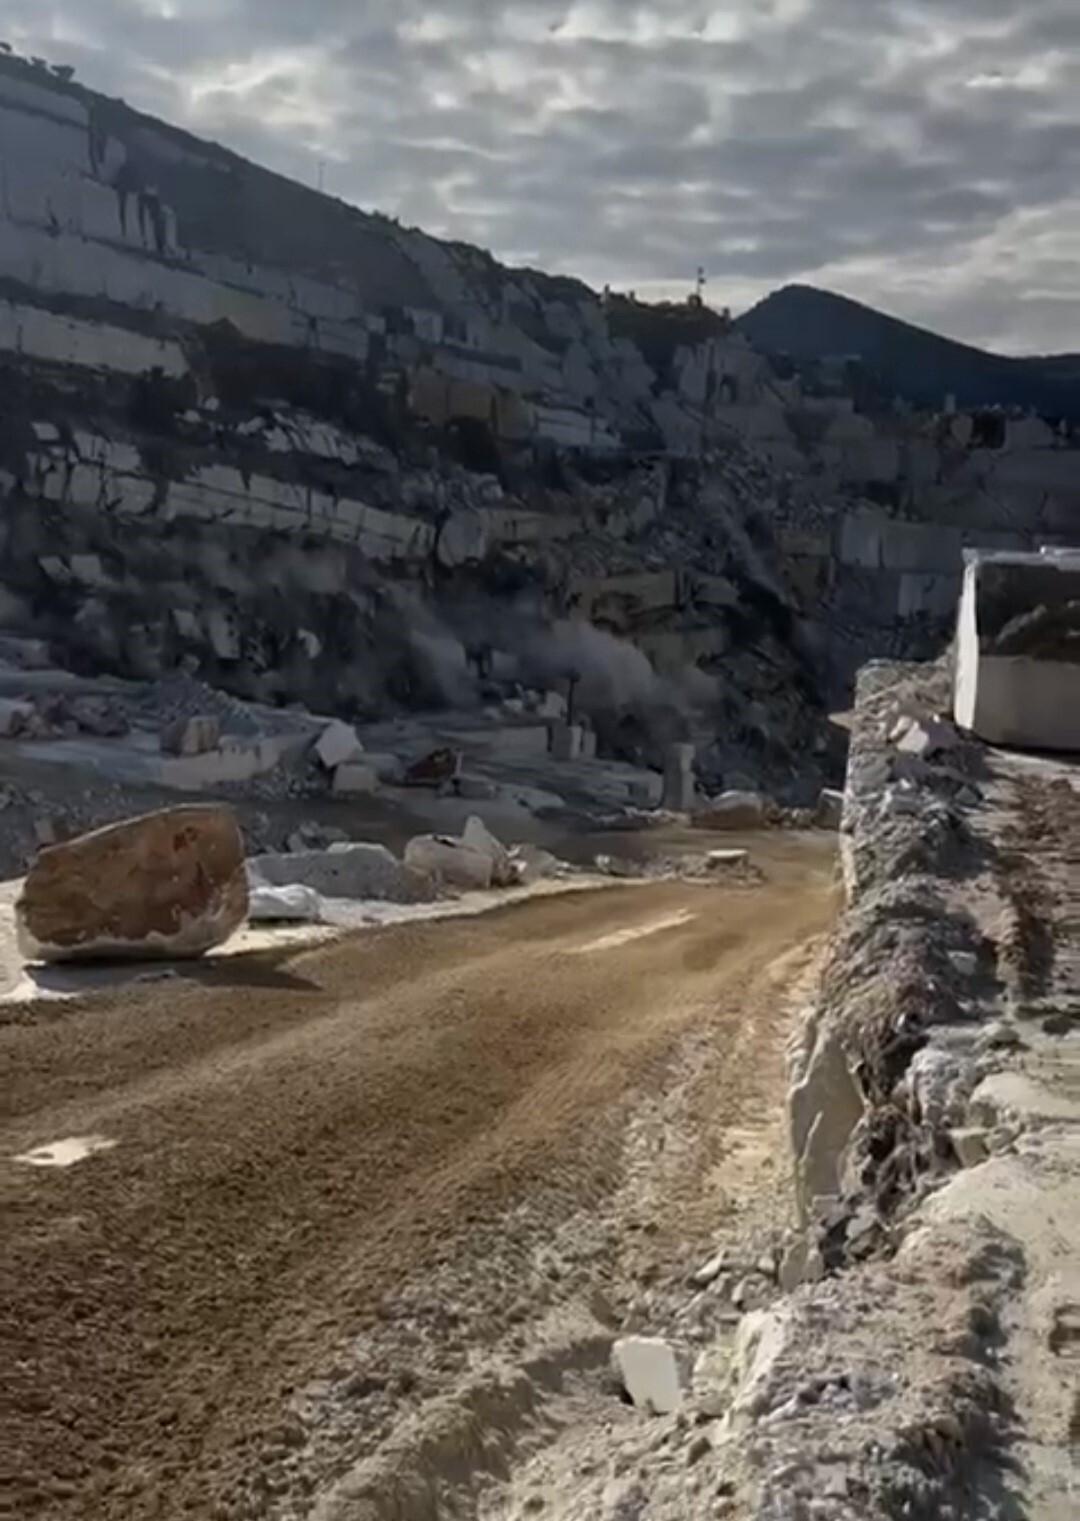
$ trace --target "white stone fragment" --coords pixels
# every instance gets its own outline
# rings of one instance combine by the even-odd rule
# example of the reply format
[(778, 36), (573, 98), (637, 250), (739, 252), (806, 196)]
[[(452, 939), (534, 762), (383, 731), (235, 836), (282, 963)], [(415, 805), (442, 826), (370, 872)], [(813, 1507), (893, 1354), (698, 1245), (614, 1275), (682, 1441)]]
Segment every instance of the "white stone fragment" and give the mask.
[(214, 715), (197, 715), (178, 719), (165, 726), (161, 732), (159, 741), (162, 752), (176, 756), (195, 756), (209, 753), (218, 747), (220, 739), (220, 723)]
[(511, 858), (509, 852), (491, 832), (479, 817), (474, 815), (468, 819), (462, 837), (463, 842), (468, 848), (488, 857), (492, 867), (492, 884), (496, 886), (510, 886), (516, 884), (519, 879), (517, 868)]
[(334, 771), (332, 789), (336, 795), (358, 795), (371, 794), (378, 790), (379, 782), (378, 770), (373, 764), (352, 762), (337, 767)]
[(988, 1132), (981, 1128), (963, 1128), (950, 1130), (949, 1138), (960, 1165), (965, 1168), (975, 1166), (986, 1160), (990, 1153)]
[(363, 747), (353, 727), (340, 720), (333, 720), (323, 731), (315, 743), (314, 749), (319, 760), (325, 768), (332, 771), (357, 759), (363, 752)]
[(322, 919), (322, 899), (315, 890), (300, 883), (294, 883), (280, 887), (262, 886), (250, 889), (249, 917), (252, 922), (286, 921), (319, 923)]
[(712, 1258), (694, 1273), (691, 1280), (695, 1286), (704, 1288), (712, 1284), (720, 1275), (726, 1265), (727, 1257), (726, 1251), (722, 1250)]
[(745, 864), (749, 859), (750, 852), (746, 849), (718, 849), (707, 852), (706, 859), (709, 869), (714, 870), (719, 870), (729, 867)]
[(492, 886), (493, 865), (489, 856), (471, 848), (459, 840), (448, 837), (428, 835), (415, 837), (406, 847), (404, 858), (406, 866), (448, 886), (464, 889), (488, 889)]
[(816, 813), (816, 821), (820, 828), (837, 830), (841, 827), (844, 803), (844, 793), (840, 790), (825, 788), (820, 792)]
[(898, 741), (897, 748), (900, 753), (928, 759), (935, 755), (958, 747), (962, 740), (952, 723), (932, 719), (912, 724)]
[(659, 1338), (633, 1336), (617, 1340), (613, 1349), (613, 1361), (618, 1374), (635, 1406), (655, 1414), (672, 1414), (680, 1408), (683, 1398), (682, 1382), (678, 1362), (670, 1344)]
[(66, 1168), (91, 1156), (115, 1148), (116, 1140), (99, 1135), (68, 1137), (42, 1146), (14, 1157), (14, 1162), (41, 1168)]

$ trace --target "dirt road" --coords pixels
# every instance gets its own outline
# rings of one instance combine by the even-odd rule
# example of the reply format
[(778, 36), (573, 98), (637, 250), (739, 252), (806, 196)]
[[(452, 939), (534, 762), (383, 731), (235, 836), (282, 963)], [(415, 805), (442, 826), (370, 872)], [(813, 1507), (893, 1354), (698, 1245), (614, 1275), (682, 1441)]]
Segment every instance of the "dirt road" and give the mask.
[[(708, 1238), (717, 1201), (714, 1173), (729, 1129), (776, 1122), (788, 996), (835, 911), (831, 852), (826, 841), (776, 846), (767, 885), (727, 889), (672, 882), (543, 899), (473, 920), (394, 926), (295, 957), (234, 968), (228, 984), (171, 979), (80, 1004), (49, 1006), (0, 1029), (3, 1361), (14, 1513), (61, 1518), (304, 1515), (313, 1496), (379, 1444), (404, 1404), (413, 1409), (487, 1346), (560, 1298), (610, 1281), (643, 1228), (653, 1257)], [(647, 1221), (623, 1221), (562, 1272), (537, 1273), (538, 1254), (572, 1216), (599, 1220), (626, 1179), (626, 1135), (642, 1105), (678, 1082), (685, 1147)], [(38, 1146), (71, 1136), (100, 1136), (116, 1145), (64, 1170), (12, 1160)], [(335, 1418), (311, 1425), (319, 1398)]]

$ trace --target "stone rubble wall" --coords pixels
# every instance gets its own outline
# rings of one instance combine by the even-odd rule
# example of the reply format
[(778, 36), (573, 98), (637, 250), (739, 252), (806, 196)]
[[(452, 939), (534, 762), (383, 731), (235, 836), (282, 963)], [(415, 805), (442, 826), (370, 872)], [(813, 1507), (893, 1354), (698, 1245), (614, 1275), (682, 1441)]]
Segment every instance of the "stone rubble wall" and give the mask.
[(1074, 1514), (1080, 1386), (1075, 1376), (1075, 1317), (1080, 1274), (1080, 1062), (1074, 1049), (1080, 1020), (1080, 776), (1076, 766), (990, 752), (936, 719), (950, 704), (949, 669), (877, 663), (860, 676), (843, 825), (843, 863), (848, 905), (825, 966), (820, 996), (793, 1049), (790, 1124), (802, 1225), (780, 1269), (783, 1296), (770, 1310), (748, 1317), (736, 1341), (734, 1398), (725, 1421), (746, 1514), (760, 1521), (820, 1515), (831, 1521), (933, 1521)]

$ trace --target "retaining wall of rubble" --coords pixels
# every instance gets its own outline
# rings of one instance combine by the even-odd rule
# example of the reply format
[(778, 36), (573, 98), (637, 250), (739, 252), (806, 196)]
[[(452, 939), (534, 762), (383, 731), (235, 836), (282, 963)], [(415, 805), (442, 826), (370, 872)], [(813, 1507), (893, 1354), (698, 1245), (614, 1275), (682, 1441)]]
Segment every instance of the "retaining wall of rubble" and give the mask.
[(938, 718), (949, 707), (951, 680), (947, 668), (876, 664), (860, 676), (843, 829), (847, 908), (824, 969), (821, 991), (793, 1053), (790, 1122), (802, 1227), (782, 1266), (783, 1298), (769, 1311), (746, 1317), (737, 1338), (735, 1398), (728, 1421), (742, 1475), (747, 1514), (761, 1521), (821, 1515), (831, 1521), (960, 1521), (967, 1517), (1076, 1514), (1075, 1446), (1080, 1425), (1080, 1382), (1076, 1374), (1080, 1272), (1080, 872), (1080, 767), (987, 751)]

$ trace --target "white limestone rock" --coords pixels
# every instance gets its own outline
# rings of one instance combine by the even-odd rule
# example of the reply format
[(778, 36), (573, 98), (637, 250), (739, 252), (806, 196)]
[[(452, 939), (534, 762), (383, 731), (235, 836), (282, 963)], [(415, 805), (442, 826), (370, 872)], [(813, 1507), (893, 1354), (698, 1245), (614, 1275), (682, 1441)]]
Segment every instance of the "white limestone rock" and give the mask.
[(160, 747), (163, 752), (170, 755), (188, 757), (209, 753), (218, 747), (220, 740), (220, 725), (218, 719), (210, 714), (178, 718), (164, 727), (160, 735)]
[(250, 890), (249, 909), (249, 919), (253, 922), (300, 922), (321, 923), (323, 918), (322, 900), (319, 894), (311, 888), (299, 883), (295, 883), (280, 887), (262, 886)]
[(728, 1417), (729, 1428), (733, 1429), (766, 1413), (776, 1392), (772, 1389), (773, 1375), (790, 1339), (792, 1327), (790, 1313), (781, 1308), (773, 1310), (754, 1310), (744, 1316), (738, 1327), (732, 1352), (731, 1366), (734, 1397)]
[(721, 871), (744, 865), (748, 862), (750, 853), (745, 849), (719, 849), (707, 852), (705, 859), (709, 871)]
[(486, 517), (481, 511), (467, 509), (453, 514), (443, 526), (439, 534), (437, 553), (441, 564), (449, 568), (453, 568), (471, 563), (477, 563), (484, 559), (490, 549), (491, 537)]
[(491, 888), (494, 868), (490, 855), (472, 848), (460, 840), (445, 836), (425, 835), (413, 838), (406, 847), (404, 858), (406, 866), (445, 886), (467, 890), (485, 890)]
[(506, 887), (514, 885), (519, 881), (518, 872), (508, 850), (491, 832), (480, 818), (476, 815), (469, 817), (461, 838), (466, 847), (488, 857), (492, 865), (491, 885)]
[(844, 1151), (864, 1111), (864, 1101), (850, 1070), (842, 1044), (835, 1032), (821, 1027), (820, 1021), (812, 1016), (804, 1033), (804, 1049), (793, 1065), (793, 1079), (787, 1100), (792, 1153), (795, 1157), (798, 1200), (804, 1219), (815, 1199), (835, 1195), (839, 1189), (840, 1169)]
[(653, 1414), (663, 1415), (675, 1413), (683, 1402), (683, 1382), (679, 1363), (671, 1344), (660, 1338), (629, 1336), (616, 1341), (613, 1348), (613, 1361), (617, 1373), (635, 1406)]
[(977, 1166), (990, 1156), (990, 1134), (984, 1127), (955, 1128), (949, 1132), (949, 1139), (959, 1163), (964, 1168)]
[(325, 898), (372, 899), (403, 903), (431, 901), (435, 894), (430, 880), (400, 862), (382, 845), (361, 842), (336, 845), (327, 850), (311, 850), (290, 854), (270, 853), (249, 858), (247, 864), (248, 877), (252, 890), (261, 886), (287, 886), (298, 883), (311, 888)]
[(363, 747), (353, 727), (340, 720), (333, 720), (322, 732), (314, 746), (315, 754), (322, 765), (328, 770), (333, 771), (340, 767), (356, 760), (363, 754)]
[(897, 750), (902, 754), (928, 759), (957, 748), (963, 743), (961, 737), (954, 725), (946, 721), (931, 719), (920, 722), (913, 722), (904, 731), (896, 744)]
[(337, 766), (333, 775), (332, 790), (335, 795), (353, 796), (375, 793), (379, 787), (379, 776), (377, 768), (373, 765), (356, 761)]
[(570, 724), (561, 720), (552, 721), (550, 732), (550, 750), (553, 761), (566, 762), (579, 760), (582, 755), (584, 731), (580, 725)]
[(514, 847), (510, 855), (519, 883), (530, 885), (538, 881), (556, 877), (569, 869), (565, 863), (561, 861), (552, 853), (532, 844), (522, 844)]

